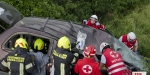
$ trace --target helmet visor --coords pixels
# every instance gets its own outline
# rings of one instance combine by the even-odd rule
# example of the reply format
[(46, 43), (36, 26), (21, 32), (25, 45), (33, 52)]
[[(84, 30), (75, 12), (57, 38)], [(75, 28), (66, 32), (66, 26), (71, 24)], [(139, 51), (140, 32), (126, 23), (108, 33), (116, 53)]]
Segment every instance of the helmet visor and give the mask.
[(130, 43), (131, 42), (135, 40), (136, 39), (131, 39), (129, 38)]
[(96, 21), (97, 21), (97, 19), (93, 17), (92, 17), (89, 19)]

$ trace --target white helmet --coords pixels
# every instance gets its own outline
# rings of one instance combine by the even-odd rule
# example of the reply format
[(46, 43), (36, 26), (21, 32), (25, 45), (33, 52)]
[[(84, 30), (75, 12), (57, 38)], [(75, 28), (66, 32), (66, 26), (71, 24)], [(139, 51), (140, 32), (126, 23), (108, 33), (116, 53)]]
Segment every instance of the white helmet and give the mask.
[(129, 40), (135, 40), (136, 38), (136, 34), (135, 36), (134, 32), (131, 32), (127, 34), (128, 41)]
[(92, 19), (93, 19), (97, 21), (98, 19), (99, 18), (95, 15), (93, 15), (89, 18)]
[(108, 43), (104, 42), (102, 44), (101, 42), (100, 49), (101, 54), (102, 53), (104, 48), (108, 47), (109, 49), (110, 47), (110, 45)]

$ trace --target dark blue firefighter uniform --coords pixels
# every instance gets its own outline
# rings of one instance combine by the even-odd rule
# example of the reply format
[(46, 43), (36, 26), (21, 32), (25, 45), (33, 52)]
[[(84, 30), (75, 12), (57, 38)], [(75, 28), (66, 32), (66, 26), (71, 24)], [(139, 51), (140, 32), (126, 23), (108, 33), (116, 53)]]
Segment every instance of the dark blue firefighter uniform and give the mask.
[(3, 70), (7, 70), (8, 68), (9, 72), (9, 75), (30, 75), (31, 72), (32, 74), (32, 72), (35, 68), (34, 60), (34, 56), (32, 56), (26, 53), (29, 52), (25, 49), (20, 48), (16, 48), (15, 50), (10, 53), (4, 58), (3, 59), (0, 64), (0, 68)]

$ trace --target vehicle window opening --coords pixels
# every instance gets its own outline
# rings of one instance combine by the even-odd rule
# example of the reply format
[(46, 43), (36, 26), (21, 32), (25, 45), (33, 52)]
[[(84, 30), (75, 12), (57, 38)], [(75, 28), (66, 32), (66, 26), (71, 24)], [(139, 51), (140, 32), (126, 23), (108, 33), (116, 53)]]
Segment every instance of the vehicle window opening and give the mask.
[[(14, 46), (15, 42), (18, 38), (22, 38), (26, 39), (26, 40), (28, 43), (28, 47), (29, 51), (40, 52), (44, 53), (45, 54), (49, 53), (48, 52), (50, 43), (49, 39), (47, 39), (35, 36), (27, 34), (18, 34), (13, 36), (5, 43), (5, 47), (6, 49), (11, 51), (14, 50)], [(36, 39), (42, 39), (44, 43), (44, 48), (41, 50), (34, 49), (34, 43)]]
[(17, 35), (15, 36), (14, 36), (7, 41), (9, 42), (6, 42), (5, 47), (10, 49), (13, 50), (14, 50), (14, 46), (15, 42), (20, 36), (21, 35)]
[[(30, 47), (29, 50), (31, 50), (32, 49), (34, 52), (39, 52), (39, 51), (45, 54), (47, 54), (49, 49), (49, 44), (50, 44), (50, 41), (48, 39), (44, 39), (44, 38), (36, 37), (36, 36), (32, 36), (30, 37), (29, 42), (30, 42)], [(44, 43), (44, 48), (42, 50), (37, 50), (37, 46), (36, 47), (34, 47), (35, 42), (37, 39), (40, 39), (43, 40)], [(36, 49), (35, 49), (36, 48)]]

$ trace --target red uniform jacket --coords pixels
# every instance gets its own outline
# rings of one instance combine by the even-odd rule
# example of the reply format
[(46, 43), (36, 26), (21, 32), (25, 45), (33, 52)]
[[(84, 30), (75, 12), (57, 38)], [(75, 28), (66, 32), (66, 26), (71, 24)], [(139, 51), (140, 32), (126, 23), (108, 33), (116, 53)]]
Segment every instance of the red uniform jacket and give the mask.
[(122, 35), (122, 41), (126, 46), (132, 50), (133, 50), (133, 47), (137, 40), (135, 40), (131, 42), (128, 41), (127, 36), (128, 35)]
[(101, 75), (100, 68), (100, 67), (99, 63), (95, 62), (94, 59), (95, 58), (85, 58), (83, 59), (79, 59), (77, 63), (74, 68), (74, 71), (77, 73), (79, 73), (79, 75)]
[(101, 24), (98, 22), (94, 23), (96, 24), (91, 24), (91, 22), (92, 21), (88, 20), (89, 21), (85, 20), (84, 19), (83, 24), (85, 24), (91, 27), (102, 30), (105, 30), (107, 28), (102, 24)]
[(111, 75), (123, 75), (123, 74), (127, 69), (123, 61), (121, 54), (110, 49), (111, 48), (106, 48), (108, 49), (104, 50), (103, 55), (105, 56), (106, 60), (106, 64), (105, 64), (108, 71), (108, 74)]

